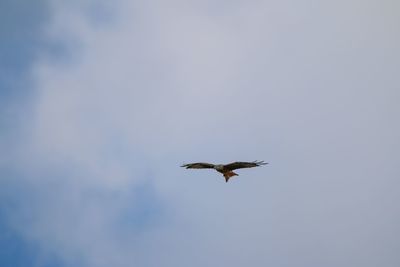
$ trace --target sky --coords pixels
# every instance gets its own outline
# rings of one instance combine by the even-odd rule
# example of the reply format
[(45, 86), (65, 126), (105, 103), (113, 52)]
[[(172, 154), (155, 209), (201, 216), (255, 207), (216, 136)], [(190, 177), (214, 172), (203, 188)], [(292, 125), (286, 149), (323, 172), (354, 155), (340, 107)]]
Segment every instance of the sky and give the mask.
[[(193, 266), (355, 267), (400, 266), (400, 230), (400, 140), (399, 107), (400, 91), (400, 3), (392, 0), (302, 1), (294, 0), (206, 1), (127, 1), (1, 0), (0, 8), (0, 266), (62, 267)], [(223, 162), (263, 160), (270, 164), (259, 168), (243, 169), (227, 183), (220, 174), (212, 170), (187, 170), (179, 167), (186, 162)]]

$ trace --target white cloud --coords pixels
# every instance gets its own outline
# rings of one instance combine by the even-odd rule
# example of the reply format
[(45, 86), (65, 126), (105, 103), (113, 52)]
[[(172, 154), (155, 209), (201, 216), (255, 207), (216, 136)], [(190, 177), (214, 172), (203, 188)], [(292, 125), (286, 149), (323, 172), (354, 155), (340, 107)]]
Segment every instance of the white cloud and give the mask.
[[(380, 260), (396, 262), (400, 259), (386, 250), (396, 248), (396, 238), (383, 232), (382, 228), (397, 230), (394, 202), (398, 201), (394, 178), (398, 173), (395, 160), (399, 128), (394, 124), (398, 109), (395, 101), (399, 82), (393, 75), (398, 63), (385, 60), (387, 54), (399, 58), (398, 50), (389, 44), (399, 41), (392, 35), (397, 29), (388, 27), (396, 21), (393, 14), (384, 16), (366, 3), (361, 11), (338, 3), (332, 6), (317, 4), (310, 8), (291, 2), (262, 1), (227, 3), (180, 1), (147, 3), (120, 1), (115, 5), (115, 19), (105, 27), (94, 25), (85, 12), (92, 2), (65, 4), (55, 1), (54, 20), (47, 30), (50, 38), (70, 43), (75, 60), (66, 66), (43, 57), (33, 69), (37, 90), (32, 117), (27, 124), (25, 140), (29, 145), (20, 148), (25, 168), (33, 174), (26, 182), (33, 186), (34, 211), (28, 224), (19, 219), (29, 212), (25, 209), (17, 210), (15, 217), (20, 231), (67, 261), (79, 261), (88, 266), (206, 266), (280, 265), (291, 266), (372, 266)], [(227, 185), (217, 173), (184, 171), (177, 166), (184, 161), (223, 161), (257, 159), (272, 161), (267, 167), (242, 171), (240, 176)], [(161, 224), (138, 230), (129, 221), (142, 221), (141, 215), (127, 216), (137, 208), (146, 210), (153, 200), (162, 202), (163, 215)], [(146, 183), (154, 190), (148, 202), (136, 198), (135, 188)], [(367, 23), (370, 17), (380, 22), (370, 31)], [(381, 53), (380, 48), (387, 48), (390, 52)], [(377, 89), (386, 80), (386, 88)]]

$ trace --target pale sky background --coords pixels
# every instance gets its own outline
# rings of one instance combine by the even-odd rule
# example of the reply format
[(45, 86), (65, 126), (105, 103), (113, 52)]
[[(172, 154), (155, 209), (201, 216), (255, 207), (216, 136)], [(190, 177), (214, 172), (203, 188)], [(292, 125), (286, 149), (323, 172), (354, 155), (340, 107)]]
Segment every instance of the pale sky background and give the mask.
[[(0, 0), (0, 266), (69, 267), (160, 267), (200, 266), (343, 267), (400, 267), (400, 104), (400, 2), (392, 0), (297, 1), (193, 1), (140, 1), (118, 0), (114, 1)], [(239, 175), (226, 183), (220, 174), (211, 170), (186, 170), (179, 167), (182, 163), (200, 161), (225, 163), (236, 161), (265, 160), (271, 164), (263, 167), (238, 171)]]

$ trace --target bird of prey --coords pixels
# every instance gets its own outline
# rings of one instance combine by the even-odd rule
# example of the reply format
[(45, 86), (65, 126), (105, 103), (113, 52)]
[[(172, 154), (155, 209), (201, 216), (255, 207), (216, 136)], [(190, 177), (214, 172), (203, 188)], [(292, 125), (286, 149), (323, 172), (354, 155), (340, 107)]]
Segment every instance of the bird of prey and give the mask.
[(218, 164), (202, 163), (202, 162), (186, 164), (185, 164), (180, 167), (184, 167), (187, 169), (214, 169), (219, 172), (222, 173), (225, 178), (226, 182), (233, 176), (239, 176), (232, 170), (243, 168), (259, 167), (258, 166), (269, 164), (262, 161), (254, 161), (252, 162), (235, 162), (223, 165), (222, 164)]

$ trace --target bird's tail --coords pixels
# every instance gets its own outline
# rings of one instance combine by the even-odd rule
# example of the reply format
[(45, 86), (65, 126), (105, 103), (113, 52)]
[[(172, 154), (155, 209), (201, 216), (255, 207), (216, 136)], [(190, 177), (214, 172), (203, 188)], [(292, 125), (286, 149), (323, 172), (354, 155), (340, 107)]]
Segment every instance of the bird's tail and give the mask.
[(227, 183), (232, 176), (237, 176), (239, 175), (233, 172), (234, 171), (231, 171), (227, 172), (223, 174), (225, 178), (225, 179)]

